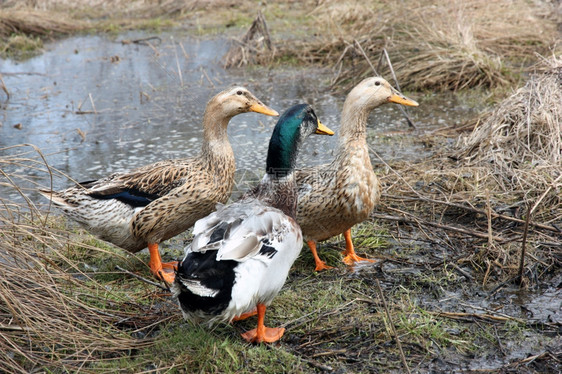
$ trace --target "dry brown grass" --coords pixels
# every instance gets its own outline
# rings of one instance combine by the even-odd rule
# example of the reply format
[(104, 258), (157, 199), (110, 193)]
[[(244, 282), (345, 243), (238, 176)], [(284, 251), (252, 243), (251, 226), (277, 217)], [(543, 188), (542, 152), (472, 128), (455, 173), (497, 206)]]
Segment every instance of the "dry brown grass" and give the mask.
[[(555, 5), (548, 1), (504, 0), (493, 2), (481, 0), (442, 2), (431, 0), (417, 0), (408, 2), (348, 1), (325, 0), (314, 4), (296, 4), (289, 0), (264, 9), (266, 21), (271, 22), (273, 35), (289, 35), (289, 39), (273, 40), (273, 47), (254, 60), (259, 63), (269, 64), (273, 57), (283, 61), (293, 61), (332, 66), (336, 72), (333, 83), (346, 89), (373, 71), (356, 45), (361, 45), (369, 58), (376, 61), (383, 47), (388, 50), (402, 86), (409, 89), (454, 90), (479, 87), (488, 88), (503, 87), (518, 81), (521, 69), (535, 62), (535, 52), (544, 53), (555, 47), (560, 34), (556, 27), (560, 17)], [(18, 1), (12, 0), (4, 3), (0, 15), (0, 36), (7, 36), (13, 33), (32, 35), (66, 34), (87, 29), (111, 30), (143, 27), (142, 20), (157, 19), (179, 20), (203, 18), (210, 21), (209, 13), (216, 12), (218, 18), (226, 15), (231, 20), (240, 17), (254, 16), (251, 4), (229, 0), (198, 1), (194, 0), (166, 0), (162, 1), (138, 0), (78, 0)], [(221, 21), (213, 20), (218, 27)], [(384, 69), (380, 73), (388, 75)]]
[(74, 0), (46, 0), (42, 1), (28, 0), (8, 0), (3, 3), (3, 9), (10, 14), (18, 12), (22, 19), (28, 12), (31, 16), (39, 17), (35, 14), (44, 14), (46, 18), (56, 13), (58, 17), (63, 16), (73, 18), (77, 20), (95, 20), (127, 18), (168, 17), (189, 16), (191, 11), (198, 10), (220, 8), (227, 8), (236, 4), (235, 0), (209, 0), (205, 1), (191, 0)]
[(192, 11), (220, 7), (228, 7), (236, 3), (231, 0), (215, 0), (203, 2), (195, 0), (166, 0), (160, 1), (138, 0), (80, 0), (76, 1), (60, 0), (35, 1), (31, 0), (22, 1), (10, 0), (3, 3), (0, 12), (0, 36), (5, 37), (15, 33), (36, 36), (64, 35), (86, 30), (107, 29), (109, 24), (115, 24), (124, 29), (132, 28), (139, 20), (159, 18), (179, 18), (191, 16)]
[[(41, 169), (42, 157), (37, 150), (27, 146), (0, 149), (0, 186), (3, 195), (0, 202), (0, 372), (26, 373), (45, 368), (63, 372), (89, 371), (91, 362), (97, 360), (96, 365), (102, 365), (129, 355), (131, 351), (151, 344), (150, 339), (135, 339), (133, 333), (141, 335), (147, 331), (146, 327), (155, 323), (164, 316), (155, 314), (142, 298), (134, 299), (123, 295), (118, 284), (107, 283), (101, 284), (69, 257), (78, 248), (87, 248), (87, 244), (75, 242), (67, 231), (48, 224), (41, 212), (36, 208), (20, 185), (31, 181), (29, 171)], [(5, 171), (27, 164), (26, 175), (20, 176)], [(88, 247), (92, 255), (101, 248)], [(12, 194), (19, 195), (22, 199), (6, 198)]]
[(561, 208), (562, 169), (562, 60), (559, 56), (543, 60), (537, 73), (533, 74), (525, 85), (503, 101), (490, 113), (484, 117), (469, 136), (461, 138), (459, 143), (461, 156), (468, 165), (486, 167), (492, 172), (500, 188), (505, 191), (516, 191), (527, 201), (549, 207)]
[(290, 41), (283, 45), (281, 53), (293, 56), (303, 61), (335, 66), (337, 73), (334, 83), (339, 84), (348, 82), (352, 84), (366, 75), (372, 75), (372, 70), (354, 43), (358, 41), (371, 59), (376, 60), (382, 48), (388, 49), (402, 86), (411, 89), (453, 90), (478, 87), (498, 87), (514, 81), (520, 66), (528, 65), (536, 52), (543, 52), (555, 44), (557, 37), (556, 22), (546, 16), (554, 13), (547, 2), (532, 3), (522, 0), (504, 0), (493, 2), (482, 0), (442, 2), (427, 0), (405, 2), (345, 2), (326, 0), (310, 14), (316, 17), (318, 28), (322, 30), (316, 38), (311, 37), (300, 42)]
[(74, 20), (67, 16), (61, 16), (61, 14), (55, 12), (32, 9), (4, 8), (0, 10), (0, 36), (7, 36), (20, 33), (28, 35), (39, 36), (46, 36), (58, 34), (67, 34), (82, 30), (87, 26), (86, 23)]
[[(525, 85), (496, 106), (469, 135), (460, 137), (457, 147), (449, 155), (441, 153), (415, 164), (399, 164), (394, 166), (394, 170), (384, 176), (386, 195), (376, 216), (413, 225), (430, 240), (458, 253), (459, 263), (470, 262), (480, 271), (482, 284), (488, 284), (492, 278), (499, 282), (516, 277), (524, 240), (527, 246), (527, 261), (528, 279), (542, 272), (554, 271), (562, 266), (562, 146), (562, 61), (558, 56), (544, 60)], [(529, 235), (523, 236), (526, 217), (529, 217)], [(431, 135), (426, 141), (435, 141), (435, 135)]]

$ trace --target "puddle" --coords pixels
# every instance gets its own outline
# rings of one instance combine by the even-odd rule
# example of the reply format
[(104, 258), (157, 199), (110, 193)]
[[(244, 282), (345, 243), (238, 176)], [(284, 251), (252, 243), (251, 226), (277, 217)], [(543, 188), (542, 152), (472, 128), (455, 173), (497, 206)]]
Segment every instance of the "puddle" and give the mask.
[[(201, 120), (208, 98), (231, 84), (244, 84), (266, 104), (280, 111), (302, 101), (312, 104), (322, 121), (337, 132), (339, 125), (339, 112), (345, 97), (330, 95), (327, 85), (332, 72), (315, 69), (281, 69), (270, 70), (261, 68), (224, 70), (219, 59), (228, 49), (228, 39), (196, 39), (178, 32), (159, 35), (163, 41), (154, 45), (122, 44), (121, 40), (146, 38), (145, 33), (133, 32), (114, 38), (99, 36), (76, 36), (46, 45), (44, 54), (23, 62), (0, 61), (0, 71), (12, 97), (0, 110), (0, 147), (26, 143), (37, 145), (45, 155), (50, 165), (78, 181), (102, 177), (113, 172), (127, 170), (162, 159), (194, 156), (199, 152), (202, 134)], [(448, 115), (436, 121), (434, 116), (428, 116), (423, 105), (409, 112), (419, 128), (415, 131), (410, 130), (398, 109), (389, 104), (374, 111), (369, 120), (369, 144), (384, 160), (400, 159), (409, 160), (424, 157), (431, 153), (416, 138), (422, 133), (463, 119), (466, 113), (459, 113), (454, 120)], [(251, 113), (237, 116), (231, 122), (228, 132), (235, 153), (238, 179), (254, 180), (264, 166), (268, 140), (277, 119)], [(311, 137), (300, 156), (300, 165), (314, 165), (332, 160), (336, 137)], [(54, 180), (55, 190), (68, 186), (72, 183), (64, 178)], [(37, 174), (37, 181), (44, 186), (50, 186), (47, 179)], [(444, 106), (455, 104), (444, 99)], [(443, 106), (442, 113), (449, 113)]]

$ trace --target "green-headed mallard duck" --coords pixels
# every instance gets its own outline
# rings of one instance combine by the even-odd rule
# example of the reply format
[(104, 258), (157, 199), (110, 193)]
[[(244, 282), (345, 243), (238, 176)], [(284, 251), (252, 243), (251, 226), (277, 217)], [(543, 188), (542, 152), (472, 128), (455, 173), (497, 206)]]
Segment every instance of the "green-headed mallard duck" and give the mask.
[(202, 151), (198, 156), (192, 158), (167, 160), (147, 165), (126, 173), (116, 173), (102, 179), (86, 182), (59, 192), (44, 190), (39, 191), (62, 210), (64, 214), (78, 222), (89, 231), (102, 239), (134, 253), (148, 246), (150, 254), (150, 268), (155, 275), (171, 284), (174, 278), (173, 269), (176, 263), (162, 263), (158, 248), (159, 243), (188, 229), (199, 219), (214, 211), (217, 203), (225, 203), (230, 196), (234, 182), (235, 159), (227, 134), (227, 127), (231, 118), (241, 113), (254, 112), (275, 116), (279, 113), (266, 106), (244, 87), (234, 87), (221, 92), (208, 101), (203, 120), (204, 133)]
[(364, 80), (352, 89), (345, 101), (341, 117), (339, 144), (335, 158), (330, 164), (300, 169), (295, 173), (299, 190), (297, 220), (314, 257), (317, 271), (329, 268), (317, 255), (316, 243), (342, 233), (346, 241), (346, 248), (343, 261), (350, 265), (358, 261), (366, 260), (356, 255), (351, 238), (351, 227), (367, 219), (378, 201), (381, 193), (379, 182), (373, 170), (369, 155), (366, 139), (366, 128), (368, 116), (373, 109), (383, 104), (391, 102), (409, 106), (418, 106), (417, 102), (407, 98), (396, 90), (385, 80), (379, 77), (372, 77)]
[(195, 223), (193, 242), (186, 249), (186, 255), (179, 265), (172, 291), (177, 298), (185, 318), (197, 323), (204, 321), (211, 323), (231, 320), (257, 308), (258, 327), (243, 334), (243, 338), (250, 342), (273, 342), (279, 340), (284, 332), (284, 328), (267, 328), (264, 324), (265, 309), (283, 286), (291, 266), (300, 252), (303, 244), (301, 231), (295, 220), (297, 192), (294, 174), (295, 161), (299, 147), (304, 139), (312, 133), (333, 135), (332, 131), (322, 125), (309, 105), (301, 104), (292, 107), (281, 116), (273, 132), (269, 145), (265, 175), (257, 187), (243, 196), (239, 201), (228, 206), (219, 206), (217, 211)]

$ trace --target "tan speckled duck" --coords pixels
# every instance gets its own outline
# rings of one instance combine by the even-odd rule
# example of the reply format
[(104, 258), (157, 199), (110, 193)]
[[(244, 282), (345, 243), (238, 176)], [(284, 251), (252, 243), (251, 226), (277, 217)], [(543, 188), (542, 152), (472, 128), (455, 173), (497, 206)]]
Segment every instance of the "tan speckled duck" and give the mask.
[(93, 234), (126, 250), (135, 253), (148, 246), (150, 254), (150, 269), (157, 277), (169, 283), (173, 283), (175, 263), (162, 263), (158, 248), (159, 243), (189, 229), (197, 220), (206, 216), (214, 211), (217, 203), (227, 203), (234, 183), (235, 165), (234, 155), (227, 134), (227, 126), (231, 118), (241, 113), (254, 112), (275, 116), (279, 114), (262, 103), (253, 94), (243, 87), (234, 87), (221, 92), (208, 101), (203, 120), (204, 135), (201, 153), (197, 157), (162, 161), (141, 167), (130, 172), (113, 174), (103, 179), (86, 182), (59, 192), (44, 190), (39, 191), (62, 210), (64, 214), (78, 222)]
[(368, 117), (371, 111), (380, 105), (391, 102), (409, 106), (418, 106), (417, 102), (407, 98), (394, 89), (387, 81), (379, 77), (372, 77), (364, 80), (352, 89), (345, 101), (341, 117), (341, 123), (337, 153), (331, 164), (297, 170), (297, 183), (299, 187), (297, 220), (314, 257), (317, 271), (329, 268), (318, 256), (315, 243), (343, 233), (346, 243), (343, 261), (349, 265), (359, 261), (371, 261), (360, 257), (355, 252), (351, 236), (351, 227), (367, 219), (377, 203), (381, 195), (380, 185), (371, 165), (366, 138), (366, 128)]

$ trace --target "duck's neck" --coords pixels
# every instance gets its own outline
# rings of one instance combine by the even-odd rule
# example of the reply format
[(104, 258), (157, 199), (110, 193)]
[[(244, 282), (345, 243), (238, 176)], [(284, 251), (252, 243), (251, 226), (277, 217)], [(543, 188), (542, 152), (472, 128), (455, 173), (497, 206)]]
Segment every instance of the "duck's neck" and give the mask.
[(369, 112), (364, 106), (359, 106), (354, 104), (354, 101), (348, 98), (344, 104), (342, 112), (339, 140), (339, 150), (342, 151), (351, 145), (358, 146), (366, 145), (367, 129), (366, 129)]
[(297, 198), (297, 190), (294, 172), (296, 160), (300, 146), (303, 140), (299, 132), (283, 131), (281, 127), (277, 125), (270, 140), (266, 164), (266, 174), (255, 190), (256, 197), (265, 203), (282, 211), (287, 215), (293, 218), (296, 218)]
[(210, 103), (207, 108), (204, 115), (203, 124), (204, 129), (202, 151), (202, 158), (210, 164), (212, 164), (218, 161), (225, 162), (234, 163), (234, 157), (232, 149), (227, 137), (227, 127), (232, 116), (226, 116), (218, 114), (220, 111), (216, 104)]
[(279, 171), (279, 173), (266, 173), (259, 184), (254, 190), (253, 193), (256, 198), (268, 205), (280, 210), (285, 214), (296, 220), (297, 198), (297, 188), (293, 169), (285, 172)]

